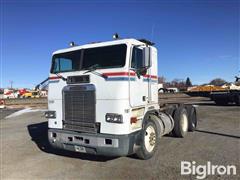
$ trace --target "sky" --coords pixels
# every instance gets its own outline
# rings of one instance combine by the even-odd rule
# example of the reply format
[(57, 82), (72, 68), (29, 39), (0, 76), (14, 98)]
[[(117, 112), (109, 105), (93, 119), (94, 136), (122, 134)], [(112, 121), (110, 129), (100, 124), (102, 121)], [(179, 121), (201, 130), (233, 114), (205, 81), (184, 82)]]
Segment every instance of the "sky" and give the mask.
[(32, 87), (48, 77), (50, 68), (52, 53), (56, 50), (69, 47), (69, 42), (73, 41), (80, 45), (95, 41), (107, 41), (112, 39), (112, 35), (116, 32), (123, 38), (145, 38), (155, 42), (158, 52), (158, 76), (164, 76), (168, 82), (174, 79), (185, 79), (189, 76), (193, 84), (201, 84), (206, 83), (215, 78), (222, 78), (228, 81), (234, 81), (234, 76), (239, 74), (240, 66), (239, 50), (240, 32), (239, 26), (240, 20), (240, 1), (234, 0), (220, 0), (216, 1), (210, 0), (195, 1), (185, 0), (179, 1), (175, 0), (169, 1), (165, 0), (151, 1), (111, 1), (107, 0), (103, 1), (78, 1), (74, 0), (62, 1), (54, 1), (46, 0), (38, 1), (22, 0), (21, 2), (12, 0), (0, 0), (0, 13), (1, 17), (0, 28), (1, 32), (0, 37), (1, 45), (0, 54), (1, 61), (0, 74), (1, 80), (0, 87), (9, 87), (12, 80), (14, 87)]

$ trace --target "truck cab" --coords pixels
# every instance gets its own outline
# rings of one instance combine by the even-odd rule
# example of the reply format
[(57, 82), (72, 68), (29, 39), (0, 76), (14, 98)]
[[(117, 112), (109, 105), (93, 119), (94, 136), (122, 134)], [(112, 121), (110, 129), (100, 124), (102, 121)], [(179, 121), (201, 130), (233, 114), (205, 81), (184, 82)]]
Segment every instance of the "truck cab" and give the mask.
[[(48, 120), (48, 135), (50, 144), (54, 147), (77, 152), (113, 156), (125, 156), (130, 154), (137, 153), (144, 159), (150, 158), (153, 154), (156, 148), (157, 142), (157, 138), (172, 131), (174, 125), (174, 121), (171, 115), (159, 111), (160, 108), (158, 102), (157, 50), (152, 43), (146, 40), (126, 39), (114, 39), (116, 40), (106, 42), (92, 43), (80, 46), (74, 46), (54, 52), (52, 58), (52, 63), (49, 78), (48, 111), (44, 114)], [(152, 121), (145, 121), (150, 118)], [(144, 147), (141, 146), (145, 142)]]

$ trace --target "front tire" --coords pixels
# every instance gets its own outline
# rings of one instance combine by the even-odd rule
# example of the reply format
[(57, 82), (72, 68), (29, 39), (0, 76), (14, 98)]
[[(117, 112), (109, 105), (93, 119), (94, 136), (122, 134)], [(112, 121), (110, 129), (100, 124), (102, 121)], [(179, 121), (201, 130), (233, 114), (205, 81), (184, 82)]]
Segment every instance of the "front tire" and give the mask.
[(141, 134), (140, 145), (139, 149), (136, 152), (136, 156), (137, 154), (138, 158), (146, 160), (146, 159), (150, 159), (154, 154), (157, 149), (158, 143), (158, 138), (159, 140), (157, 129), (157, 127), (154, 121), (148, 119), (144, 126)]
[(189, 125), (188, 120), (189, 122), (188, 117), (188, 115), (187, 110), (182, 106), (180, 106), (175, 110), (173, 118), (174, 120), (174, 127), (173, 132), (172, 130), (174, 136), (177, 137), (185, 137), (188, 131), (188, 127)]

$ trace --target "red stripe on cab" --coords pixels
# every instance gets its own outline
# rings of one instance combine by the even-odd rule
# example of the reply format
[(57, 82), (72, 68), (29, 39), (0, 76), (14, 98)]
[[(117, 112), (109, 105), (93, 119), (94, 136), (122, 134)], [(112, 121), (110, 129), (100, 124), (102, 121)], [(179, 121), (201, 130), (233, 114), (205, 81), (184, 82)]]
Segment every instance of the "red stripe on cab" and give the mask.
[(135, 76), (136, 73), (134, 72), (112, 72), (108, 73), (103, 73), (103, 75), (108, 76), (126, 76), (130, 75), (131, 76)]
[(144, 75), (144, 77), (149, 78), (157, 79), (158, 77), (154, 75)]

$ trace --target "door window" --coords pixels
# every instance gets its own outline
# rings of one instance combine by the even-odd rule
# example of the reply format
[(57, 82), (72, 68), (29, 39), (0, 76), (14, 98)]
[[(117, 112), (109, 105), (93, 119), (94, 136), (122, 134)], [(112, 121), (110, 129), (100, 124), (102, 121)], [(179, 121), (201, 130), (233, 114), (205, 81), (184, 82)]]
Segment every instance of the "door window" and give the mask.
[(131, 68), (140, 69), (143, 65), (143, 50), (138, 48), (134, 47), (132, 53)]

